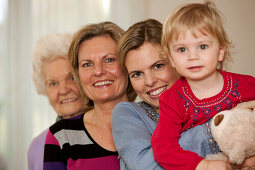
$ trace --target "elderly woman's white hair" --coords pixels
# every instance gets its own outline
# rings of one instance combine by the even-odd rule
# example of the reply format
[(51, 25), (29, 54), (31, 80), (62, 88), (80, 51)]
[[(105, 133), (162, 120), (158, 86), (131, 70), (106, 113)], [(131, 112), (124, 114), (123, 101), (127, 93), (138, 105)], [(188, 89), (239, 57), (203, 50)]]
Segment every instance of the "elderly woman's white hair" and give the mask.
[(72, 34), (66, 33), (61, 34), (59, 33), (52, 33), (43, 37), (37, 41), (36, 45), (34, 50), (32, 63), (33, 67), (32, 80), (33, 78), (34, 85), (36, 89), (38, 94), (41, 94), (46, 95), (46, 89), (45, 78), (43, 74), (43, 67), (45, 63), (56, 59), (57, 58), (62, 57), (68, 59), (68, 52), (72, 39)]

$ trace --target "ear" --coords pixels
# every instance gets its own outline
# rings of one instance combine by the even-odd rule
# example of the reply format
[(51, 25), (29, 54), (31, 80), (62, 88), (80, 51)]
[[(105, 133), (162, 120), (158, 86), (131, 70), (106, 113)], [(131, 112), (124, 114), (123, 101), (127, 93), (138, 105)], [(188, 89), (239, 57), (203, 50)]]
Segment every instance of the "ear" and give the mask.
[(219, 52), (218, 61), (223, 61), (225, 52), (225, 47), (221, 46), (219, 48)]

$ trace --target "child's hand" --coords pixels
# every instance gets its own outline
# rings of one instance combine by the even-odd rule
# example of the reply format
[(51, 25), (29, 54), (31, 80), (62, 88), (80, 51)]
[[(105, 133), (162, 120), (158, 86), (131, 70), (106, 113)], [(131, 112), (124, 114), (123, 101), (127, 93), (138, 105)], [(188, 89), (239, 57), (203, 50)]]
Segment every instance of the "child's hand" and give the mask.
[(201, 161), (198, 165), (195, 170), (232, 170), (232, 168), (230, 164), (230, 163), (224, 161), (216, 160), (205, 160), (205, 159)]
[(255, 100), (250, 101), (241, 103), (240, 103), (234, 108), (247, 109), (251, 109), (255, 108)]
[(244, 170), (255, 170), (255, 156), (251, 156), (253, 157), (246, 158), (244, 161), (242, 165), (232, 165), (234, 168)]

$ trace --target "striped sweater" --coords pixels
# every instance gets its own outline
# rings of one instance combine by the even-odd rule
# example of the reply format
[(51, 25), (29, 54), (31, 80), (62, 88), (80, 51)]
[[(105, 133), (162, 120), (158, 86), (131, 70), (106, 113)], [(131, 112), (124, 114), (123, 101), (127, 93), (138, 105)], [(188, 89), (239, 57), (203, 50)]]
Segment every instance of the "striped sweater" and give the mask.
[(118, 153), (116, 152), (109, 151), (103, 148), (95, 142), (86, 129), (83, 123), (83, 118), (84, 114), (83, 114), (70, 119), (65, 119), (58, 122), (51, 126), (48, 132), (45, 143), (44, 158), (44, 170), (74, 170), (101, 170), (105, 169), (114, 170), (118, 170), (120, 169), (118, 157)]

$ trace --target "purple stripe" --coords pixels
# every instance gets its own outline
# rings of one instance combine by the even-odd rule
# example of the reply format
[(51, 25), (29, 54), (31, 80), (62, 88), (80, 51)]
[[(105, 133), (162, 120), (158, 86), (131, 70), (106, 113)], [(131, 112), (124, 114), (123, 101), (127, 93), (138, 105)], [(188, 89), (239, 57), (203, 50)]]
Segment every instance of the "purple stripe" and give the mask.
[(66, 164), (65, 166), (63, 162), (46, 162), (45, 164), (44, 162), (43, 170), (67, 170)]

